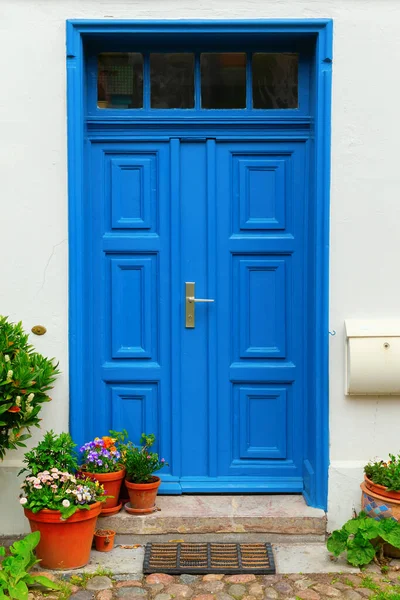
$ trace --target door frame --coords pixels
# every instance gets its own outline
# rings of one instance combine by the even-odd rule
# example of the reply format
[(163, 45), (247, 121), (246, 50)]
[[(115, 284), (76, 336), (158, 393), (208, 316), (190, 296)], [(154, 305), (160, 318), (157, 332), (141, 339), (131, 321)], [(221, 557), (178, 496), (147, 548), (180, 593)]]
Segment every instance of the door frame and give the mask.
[[(303, 20), (211, 21), (122, 21), (106, 20), (67, 20), (67, 102), (69, 229), (69, 344), (70, 430), (75, 437), (82, 438), (85, 415), (85, 346), (83, 298), (85, 272), (82, 259), (84, 247), (83, 213), (85, 198), (84, 161), (85, 149), (85, 104), (86, 82), (85, 45), (94, 39), (140, 34), (157, 35), (176, 33), (249, 35), (254, 33), (266, 36), (270, 34), (312, 40), (314, 44), (311, 93), (312, 107), (312, 159), (314, 176), (310, 190), (314, 216), (310, 238), (309, 253), (313, 256), (308, 287), (309, 309), (309, 329), (305, 333), (310, 341), (307, 351), (309, 358), (309, 370), (305, 374), (309, 381), (310, 388), (305, 409), (305, 425), (304, 496), (309, 504), (326, 510), (327, 502), (329, 455), (329, 393), (328, 389), (329, 333), (329, 213), (330, 179), (331, 104), (333, 22), (329, 19)], [(271, 118), (271, 125), (278, 122), (276, 116)]]

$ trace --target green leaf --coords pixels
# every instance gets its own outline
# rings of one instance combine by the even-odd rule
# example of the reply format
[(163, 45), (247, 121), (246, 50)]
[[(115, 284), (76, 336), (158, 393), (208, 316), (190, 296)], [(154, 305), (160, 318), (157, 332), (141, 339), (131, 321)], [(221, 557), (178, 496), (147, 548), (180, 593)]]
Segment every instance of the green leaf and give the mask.
[(34, 581), (39, 584), (52, 589), (56, 590), (60, 589), (60, 587), (56, 582), (52, 581), (48, 578), (47, 577), (38, 575), (33, 577)]
[(9, 587), (9, 591), (10, 597), (15, 599), (16, 600), (28, 600), (28, 588), (24, 581), (19, 581), (16, 585), (12, 586)]
[(8, 404), (0, 405), (0, 414), (2, 414), (8, 410), (14, 404), (12, 403), (6, 403)]
[(371, 518), (368, 518), (361, 522), (359, 531), (363, 536), (366, 539), (370, 540), (379, 537), (380, 522), (375, 520)]
[(347, 557), (348, 562), (354, 566), (362, 566), (367, 564), (371, 562), (375, 555), (376, 550), (372, 545), (370, 541), (366, 540), (361, 534), (357, 533), (354, 538), (349, 540), (347, 546), (348, 546)]
[(327, 547), (328, 551), (333, 553), (336, 556), (338, 556), (347, 549), (347, 542), (348, 536), (346, 532), (342, 530), (335, 530), (329, 538), (327, 542)]
[(398, 522), (391, 519), (384, 519), (379, 522), (379, 534), (385, 541), (398, 548), (400, 548), (400, 525)]
[(355, 518), (350, 520), (343, 526), (343, 528), (348, 534), (356, 534), (358, 531), (361, 525), (362, 521), (358, 518)]
[(3, 557), (7, 554), (6, 553), (5, 547), (0, 547), (0, 556), (4, 556)]
[(14, 542), (10, 549), (12, 554), (29, 552), (34, 550), (38, 544), (40, 540), (40, 532), (36, 531), (29, 534), (23, 539), (19, 541)]

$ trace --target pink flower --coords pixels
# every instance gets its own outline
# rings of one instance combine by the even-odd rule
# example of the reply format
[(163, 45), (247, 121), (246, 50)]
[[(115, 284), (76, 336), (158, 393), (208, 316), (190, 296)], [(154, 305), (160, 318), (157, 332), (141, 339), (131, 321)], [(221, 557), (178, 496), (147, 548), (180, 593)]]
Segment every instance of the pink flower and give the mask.
[(37, 489), (42, 489), (43, 486), (39, 484), (34, 484), (34, 488)]
[(21, 505), (25, 505), (27, 502), (28, 501), (27, 498), (23, 497), (19, 499), (19, 501)]

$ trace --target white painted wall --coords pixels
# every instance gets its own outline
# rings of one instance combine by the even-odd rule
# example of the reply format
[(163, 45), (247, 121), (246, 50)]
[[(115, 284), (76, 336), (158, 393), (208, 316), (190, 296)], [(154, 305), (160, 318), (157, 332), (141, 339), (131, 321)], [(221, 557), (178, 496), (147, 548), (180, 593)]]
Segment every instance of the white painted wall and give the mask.
[[(67, 188), (65, 52), (65, 21), (69, 18), (173, 19), (334, 18), (334, 62), (331, 227), (331, 329), (338, 331), (331, 341), (330, 375), (331, 455), (329, 513), (331, 527), (339, 525), (351, 515), (352, 504), (358, 505), (362, 465), (371, 457), (399, 451), (400, 398), (350, 398), (344, 396), (344, 318), (397, 317), (399, 312), (400, 279), (397, 275), (400, 252), (399, 224), (400, 220), (400, 172), (397, 146), (400, 130), (398, 104), (400, 88), (398, 65), (400, 57), (400, 2), (391, 0), (172, 0), (0, 0), (0, 67), (1, 79), (0, 110), (1, 260), (0, 313), (22, 320), (28, 330), (35, 324), (44, 324), (49, 332), (42, 338), (32, 336), (38, 351), (58, 358), (63, 372), (54, 391), (53, 402), (43, 409), (43, 429), (64, 430), (68, 424)], [(16, 503), (18, 487), (13, 475), (21, 455), (11, 453), (0, 473), (0, 534), (23, 532), (27, 526)]]

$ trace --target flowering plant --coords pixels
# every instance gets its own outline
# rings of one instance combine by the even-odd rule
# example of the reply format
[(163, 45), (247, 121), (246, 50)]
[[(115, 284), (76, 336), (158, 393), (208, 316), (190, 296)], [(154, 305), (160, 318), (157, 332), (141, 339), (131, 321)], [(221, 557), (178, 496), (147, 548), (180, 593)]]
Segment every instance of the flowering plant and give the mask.
[(128, 481), (135, 483), (149, 483), (152, 479), (153, 473), (168, 465), (163, 457), (160, 461), (158, 454), (150, 451), (150, 447), (154, 444), (155, 440), (154, 434), (147, 435), (143, 433), (140, 440), (141, 448), (136, 446), (129, 441), (121, 447), (122, 460), (126, 470), (126, 477)]
[(363, 468), (366, 475), (373, 483), (385, 486), (389, 490), (396, 491), (400, 491), (400, 453), (397, 457), (391, 453), (389, 456), (389, 460), (383, 461), (384, 460), (369, 463)]
[(83, 455), (82, 460), (88, 472), (95, 473), (101, 473), (114, 472), (121, 469), (120, 461), (121, 455), (116, 445), (117, 441), (115, 437), (104, 436), (100, 438), (97, 437), (92, 441), (86, 443), (80, 448), (80, 452)]
[(0, 316), (0, 460), (4, 457), (6, 450), (25, 446), (24, 441), (31, 437), (30, 427), (34, 426), (38, 427), (40, 420), (38, 416), (43, 402), (47, 402), (52, 399), (47, 395), (59, 371), (52, 361), (33, 351), (33, 347), (28, 342), (28, 336), (24, 331), (21, 323), (9, 323), (7, 317)]
[(36, 513), (43, 509), (57, 510), (61, 512), (61, 519), (65, 520), (72, 516), (79, 509), (90, 509), (90, 505), (96, 502), (106, 500), (104, 488), (99, 482), (81, 476), (77, 477), (70, 473), (61, 471), (54, 467), (52, 469), (37, 473), (37, 475), (27, 476), (21, 486), (23, 493), (20, 499), (20, 504), (34, 513)]

